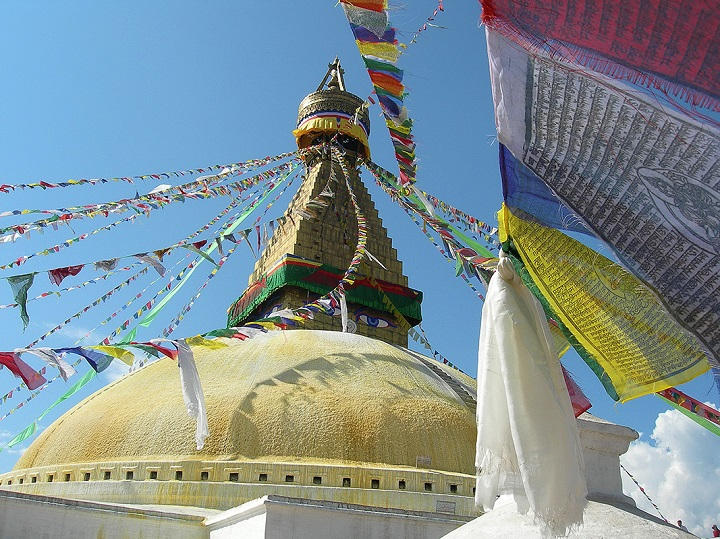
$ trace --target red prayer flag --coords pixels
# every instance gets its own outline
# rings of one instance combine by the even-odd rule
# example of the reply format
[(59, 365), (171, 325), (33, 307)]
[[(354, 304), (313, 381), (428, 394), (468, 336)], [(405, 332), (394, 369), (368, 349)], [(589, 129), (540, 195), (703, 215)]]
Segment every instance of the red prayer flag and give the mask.
[(3, 365), (11, 371), (16, 376), (21, 378), (30, 390), (33, 390), (41, 386), (46, 382), (45, 378), (20, 359), (19, 354), (8, 352), (0, 352), (0, 365)]
[(59, 286), (64, 279), (65, 278), (71, 275), (74, 276), (78, 274), (82, 269), (85, 265), (76, 265), (62, 268), (58, 268), (54, 269), (48, 271), (48, 275), (51, 282), (56, 285)]
[(158, 351), (164, 355), (174, 360), (177, 360), (178, 353), (177, 350), (170, 349), (150, 342), (146, 342), (142, 343), (137, 343), (140, 344), (150, 346)]
[(566, 370), (563, 366), (562, 370), (565, 381), (573, 408), (574, 414), (576, 418), (589, 409), (592, 405), (581, 389)]

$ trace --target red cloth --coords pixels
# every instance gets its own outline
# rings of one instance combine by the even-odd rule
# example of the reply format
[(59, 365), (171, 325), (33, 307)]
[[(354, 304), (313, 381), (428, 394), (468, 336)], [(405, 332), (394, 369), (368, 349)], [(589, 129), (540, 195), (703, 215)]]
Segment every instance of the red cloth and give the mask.
[(76, 265), (62, 268), (58, 268), (54, 269), (48, 271), (49, 278), (52, 283), (59, 286), (64, 279), (65, 278), (72, 275), (73, 276), (77, 275), (82, 269), (85, 265)]
[(341, 2), (352, 5), (356, 7), (378, 12), (384, 11), (385, 5), (385, 0), (341, 0)]
[(11, 352), (0, 352), (0, 365), (3, 365), (11, 371), (16, 376), (22, 379), (30, 390), (33, 390), (41, 386), (46, 382), (45, 378), (20, 359), (19, 355)]
[(566, 370), (563, 366), (562, 370), (565, 381), (573, 408), (574, 414), (576, 418), (589, 409), (592, 405), (581, 389)]
[(174, 360), (177, 360), (178, 352), (179, 351), (168, 348), (150, 342), (138, 343), (149, 346), (155, 349), (164, 355)]
[(709, 94), (714, 97), (712, 105), (717, 107), (720, 96), (720, 42), (720, 2), (716, 0), (696, 0), (689, 2), (658, 0), (554, 0), (481, 0), (483, 12), (482, 20), (486, 25), (527, 48), (548, 50), (565, 58), (612, 77), (625, 78), (636, 84), (667, 89), (680, 96), (687, 97), (681, 86), (688, 87), (689, 101), (709, 105), (695, 89)]

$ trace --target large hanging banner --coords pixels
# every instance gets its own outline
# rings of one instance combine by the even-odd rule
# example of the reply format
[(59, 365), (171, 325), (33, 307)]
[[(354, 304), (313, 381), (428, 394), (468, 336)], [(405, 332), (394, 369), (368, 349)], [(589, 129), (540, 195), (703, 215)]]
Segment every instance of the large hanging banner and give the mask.
[(572, 335), (572, 342), (578, 352), (598, 375), (603, 383), (611, 382), (610, 395), (623, 401), (659, 391), (695, 378), (708, 370), (706, 357), (696, 340), (669, 316), (653, 294), (633, 275), (598, 253), (558, 231), (514, 216), (506, 207), (499, 211), (500, 239), (510, 252), (515, 251), (533, 281), (529, 282), (521, 267), (518, 271), (546, 308), (552, 311), (549, 315), (562, 323)]
[(720, 20), (717, 16), (720, 5), (716, 0), (697, 0), (690, 2), (659, 0), (554, 0), (550, 3), (537, 0), (481, 0), (484, 24), (516, 42), (531, 52), (546, 52), (614, 78), (621, 79), (640, 86), (658, 89), (664, 93), (677, 96), (689, 103), (716, 109), (720, 109)]
[(713, 364), (720, 367), (720, 133), (644, 99), (644, 95), (622, 90), (596, 75), (592, 78), (581, 70), (540, 56), (532, 56), (490, 29), (487, 33), (498, 137), (512, 155), (505, 157), (519, 161), (540, 178), (563, 203), (616, 252), (623, 264), (651, 288), (674, 319), (696, 336)]

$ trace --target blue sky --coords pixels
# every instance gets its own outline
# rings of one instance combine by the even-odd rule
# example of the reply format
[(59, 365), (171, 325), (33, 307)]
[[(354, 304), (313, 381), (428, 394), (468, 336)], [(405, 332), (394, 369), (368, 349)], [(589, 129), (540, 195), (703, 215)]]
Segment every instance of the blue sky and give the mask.
[[(0, 67), (4, 75), (0, 93), (0, 183), (143, 174), (245, 160), (293, 150), (292, 134), (299, 101), (316, 88), (333, 56), (341, 57), (348, 89), (365, 98), (372, 89), (341, 9), (330, 2), (205, 2), (193, 1), (120, 3), (103, 1), (4, 3), (0, 8)], [(418, 147), (420, 187), (474, 216), (492, 222), (502, 199), (484, 33), (478, 25), (480, 10), (478, 2), (448, 2), (436, 22), (446, 29), (429, 28), (401, 58)], [(477, 371), (477, 344), (482, 304), (408, 218), (366, 175), (366, 181), (413, 287), (424, 291), (424, 327), (435, 348), (471, 375)], [(211, 219), (229, 201), (220, 199), (171, 206), (51, 256), (37, 258), (20, 269), (0, 272), (2, 277), (155, 249), (175, 242)], [(7, 350), (23, 346), (127, 277), (129, 272), (80, 290), (29, 304), (31, 323), (24, 333), (16, 309), (0, 309), (0, 348)], [(243, 291), (255, 259), (247, 247), (241, 247), (211, 282), (175, 335), (190, 335), (225, 326), (225, 310)], [(594, 414), (650, 434), (658, 413), (668, 408), (652, 395), (617, 406), (574, 352), (566, 355), (566, 364), (591, 399)], [(0, 209), (51, 208), (114, 200), (149, 191), (156, 182), (0, 194)], [(69, 345), (156, 277), (150, 273), (45, 342), (52, 346)], [(111, 222), (100, 218), (73, 223), (76, 234), (67, 228), (0, 246), (0, 264)], [(21, 430), (65, 390), (60, 381), (0, 424), (0, 443)], [(432, 12), (437, 2), (422, 0), (391, 11), (391, 19), (405, 42)], [(139, 340), (155, 337), (203, 281), (210, 268), (205, 265), (151, 327), (138, 334)], [(378, 164), (395, 171), (391, 145), (377, 107), (371, 110), (373, 158)], [(66, 409), (123, 371), (116, 365), (77, 396), (47, 416), (42, 426), (47, 426)], [(719, 401), (709, 376), (703, 376), (682, 388), (701, 400)], [(24, 446), (0, 453), (0, 471), (7, 471)], [(0, 396), (19, 383), (5, 369), (0, 374)], [(64, 287), (96, 276), (90, 268), (65, 281)], [(27, 397), (25, 391), (0, 406), (0, 416)], [(30, 296), (54, 288), (41, 274)], [(9, 286), (0, 280), (0, 304), (12, 302)], [(290, 192), (269, 211), (268, 219), (280, 214), (289, 199)], [(4, 218), (3, 226), (19, 220)]]

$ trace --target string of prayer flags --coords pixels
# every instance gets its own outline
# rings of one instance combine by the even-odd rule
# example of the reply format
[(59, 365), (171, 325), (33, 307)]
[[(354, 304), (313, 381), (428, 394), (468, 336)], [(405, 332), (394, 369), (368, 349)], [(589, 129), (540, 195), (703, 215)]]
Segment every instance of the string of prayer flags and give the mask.
[(130, 183), (140, 180), (160, 180), (189, 175), (203, 174), (230, 169), (254, 168), (264, 166), (274, 161), (280, 160), (299, 154), (296, 149), (295, 151), (283, 153), (276, 156), (250, 160), (222, 165), (212, 165), (200, 168), (188, 169), (178, 171), (139, 175), (128, 177), (119, 177), (88, 179), (71, 179), (61, 182), (54, 183), (45, 181), (19, 184), (0, 184), (0, 193), (8, 193), (16, 190), (37, 188), (48, 189), (74, 186), (79, 185), (91, 185), (122, 181)]
[[(44, 390), (47, 385), (63, 377), (61, 373), (47, 381), (44, 385), (39, 388), (35, 392), (31, 393), (30, 397), (9, 411), (4, 416), (0, 417), (0, 421), (4, 420), (5, 418), (13, 413), (35, 397), (40, 391)], [(17, 393), (24, 389), (27, 389), (27, 385), (24, 382), (9, 391), (0, 399), (0, 403), (5, 404), (6, 401), (12, 398)], [(81, 358), (69, 366), (74, 370), (80, 363), (82, 360)], [(46, 368), (44, 367), (38, 372), (44, 376), (46, 372)], [(17, 353), (23, 353), (19, 349)]]
[[(146, 291), (162, 278), (158, 277), (150, 283), (139, 292), (132, 298), (118, 309), (112, 313), (97, 325), (79, 338), (74, 344), (77, 345), (90, 335), (100, 327), (105, 325), (116, 317), (120, 313), (125, 310), (144, 295)], [(122, 330), (122, 326), (113, 331), (106, 339), (107, 343)], [(185, 260), (190, 255), (187, 255), (174, 264), (173, 268)], [(171, 287), (172, 277), (170, 282), (163, 290), (167, 290)], [(127, 322), (129, 325), (129, 320)]]
[[(109, 230), (123, 223), (134, 221), (140, 214), (135, 214), (96, 229), (87, 233), (82, 234), (78, 237), (72, 238), (54, 246), (32, 254), (21, 256), (14, 260), (6, 264), (0, 266), (0, 270), (20, 266), (32, 258), (39, 256), (44, 256), (56, 253), (63, 249), (104, 231)], [(294, 161), (277, 168), (278, 171), (283, 170), (295, 170), (298, 164)], [(264, 176), (267, 173), (262, 173), (256, 177)], [(266, 177), (274, 176), (275, 172), (274, 172)]]
[[(23, 210), (23, 213), (71, 211), (62, 215), (61, 221), (56, 215), (48, 219), (8, 227), (0, 231), (13, 230), (12, 234), (0, 237), (0, 243), (13, 241), (22, 236), (29, 237), (31, 230), (42, 230), (49, 225), (56, 229), (59, 221), (67, 224), (70, 219), (80, 217), (93, 217), (102, 216), (107, 217), (111, 213), (118, 213), (133, 209), (137, 215), (150, 215), (150, 210), (160, 208), (172, 202), (184, 202), (186, 198), (198, 199), (196, 198), (206, 199), (218, 196), (230, 196), (233, 189), (239, 193), (264, 181), (273, 178), (282, 172), (289, 169), (295, 161), (291, 161), (260, 173), (252, 177), (225, 185), (208, 188), (205, 181), (195, 181), (203, 186), (202, 190), (192, 193), (183, 191), (181, 185), (174, 189), (180, 189), (180, 194), (135, 196), (135, 198), (101, 204), (89, 205), (79, 208), (56, 210)], [(146, 200), (145, 204), (138, 202)]]
[[(658, 296), (667, 312), (699, 341), (713, 366), (720, 367), (720, 279), (720, 221), (717, 210), (720, 200), (720, 187), (716, 181), (720, 152), (720, 130), (708, 121), (701, 123), (681, 111), (670, 109), (656, 97), (630, 91), (611, 78), (594, 76), (586, 69), (563, 62), (543, 50), (530, 54), (491, 28), (486, 29), (498, 138), (513, 158), (533, 172), (568, 209), (580, 219), (585, 227), (609, 246), (628, 269)], [(603, 44), (616, 46), (591, 16), (589, 34), (602, 35)], [(691, 9), (687, 35), (677, 38), (682, 41), (694, 34), (698, 11)], [(711, 40), (697, 35), (699, 51), (718, 40), (713, 29)], [(712, 55), (707, 73), (717, 72), (720, 65), (717, 55)], [(632, 1), (626, 14), (638, 13), (640, 1)], [(661, 17), (664, 30), (656, 28), (660, 36), (674, 26)], [(648, 5), (647, 14), (657, 14), (658, 1)], [(644, 59), (648, 50), (658, 53), (653, 46), (639, 56)], [(636, 34), (628, 32), (624, 39)]]
[[(58, 290), (46, 291), (32, 298), (28, 298), (27, 301), (34, 301), (53, 296), (59, 296), (64, 292), (73, 291), (106, 279), (116, 273), (121, 272), (128, 271), (135, 268), (137, 264), (132, 264), (132, 265), (117, 269), (116, 271), (109, 271), (99, 277), (85, 281), (76, 285)], [(12, 303), (10, 304), (0, 305), (0, 309), (18, 307), (18, 303)]]
[(164, 337), (168, 337), (172, 333), (182, 320), (187, 312), (189, 312), (194, 304), (208, 284), (210, 280), (214, 278), (214, 277), (235, 250), (234, 246), (222, 257), (211, 271), (205, 281), (199, 288), (196, 293), (187, 304), (183, 307), (178, 315), (172, 320), (170, 324), (162, 333)]
[(93, 379), (97, 376), (97, 372), (91, 369), (79, 380), (51, 405), (43, 411), (43, 413), (34, 421), (19, 433), (4, 446), (0, 450), (13, 447), (19, 444), (34, 435), (37, 430), (38, 422), (42, 420), (52, 409), (76, 393)]
[(717, 435), (720, 436), (720, 412), (673, 387), (659, 392), (656, 394), (673, 407), (703, 427)]
[[(197, 264), (198, 260), (193, 261), (175, 277), (171, 277), (167, 285), (159, 290), (155, 295), (138, 310), (127, 320), (107, 336), (103, 342), (107, 344), (122, 331), (128, 329), (132, 319), (137, 319), (144, 313), (152, 310), (158, 297), (171, 290), (174, 281), (182, 281), (188, 271), (193, 269)], [(262, 215), (258, 217), (258, 220), (267, 213), (273, 202), (279, 198), (292, 184), (294, 180), (294, 176), (290, 181), (276, 196), (266, 207)], [(119, 312), (125, 309), (145, 292), (148, 286), (144, 290), (129, 302), (101, 323), (102, 326), (111, 319)], [(222, 240), (232, 238), (233, 243), (238, 243), (232, 234), (227, 234), (227, 226), (225, 226), (225, 231), (219, 235), (217, 239)], [(199, 291), (186, 310), (180, 313), (179, 318), (171, 323), (171, 326), (176, 325), (183, 317), (186, 312), (192, 307), (192, 303), (199, 295)], [(129, 342), (134, 340), (137, 330), (137, 326), (122, 340)], [(260, 204), (269, 194), (269, 190), (254, 201)], [(194, 247), (203, 246), (207, 243), (203, 241), (201, 242), (195, 242)], [(234, 223), (241, 213), (236, 213), (230, 221)], [(249, 229), (239, 233), (247, 235)], [(217, 246), (219, 242), (215, 241), (213, 245)], [(165, 304), (157, 306), (161, 309)], [(272, 185), (270, 190), (274, 189), (275, 185)], [(218, 221), (219, 216), (212, 221)], [(88, 332), (83, 338), (92, 333)], [(216, 265), (216, 269), (219, 269), (219, 265)], [(245, 214), (250, 215), (246, 210)], [(282, 220), (285, 218), (280, 218), (277, 220)], [(154, 284), (157, 280), (150, 284)], [(168, 333), (173, 331), (170, 329)]]
[(119, 284), (68, 318), (36, 339), (25, 348), (31, 348), (57, 331), (58, 331), (75, 319), (80, 317), (86, 312), (96, 306), (104, 302), (117, 291), (126, 286), (147, 272), (147, 268), (143, 268), (132, 276)]
[(426, 225), (430, 226), (438, 235), (447, 253), (470, 275), (474, 275), (484, 284), (490, 277), (485, 266), (496, 259), (496, 255), (490, 250), (460, 231), (446, 220), (435, 214), (418, 195), (423, 193), (416, 189), (398, 185), (396, 177), (372, 162), (363, 162), (376, 179), (379, 186), (389, 194), (392, 199), (421, 217)]
[[(454, 263), (454, 259), (439, 245), (435, 239), (427, 230), (412, 211), (404, 205), (401, 205), (402, 208), (409, 217), (426, 237), (434, 246), (443, 257), (446, 260), (451, 263)], [(478, 298), (482, 301), (484, 300), (483, 294), (478, 291), (465, 274), (461, 272), (460, 276), (467, 285), (471, 288)]]
[[(254, 200), (252, 204), (236, 219), (222, 230), (222, 235), (233, 233), (251, 213), (271, 195), (282, 186), (284, 186), (275, 199), (279, 198), (284, 192), (293, 182), (295, 178), (294, 173), (297, 169), (296, 164), (287, 174), (279, 179), (273, 186), (273, 187)], [(197, 267), (203, 262), (204, 257), (196, 258), (196, 264), (189, 270), (187, 274), (168, 295), (165, 296), (156, 306), (151, 309), (139, 323), (139, 325), (145, 327), (149, 326), (163, 308), (172, 298), (185, 284)], [(214, 242), (205, 249), (205, 254), (210, 255), (218, 245)], [(289, 178), (291, 178), (290, 182), (284, 183)]]
[(15, 302), (17, 303), (20, 309), (20, 316), (23, 323), (23, 328), (25, 329), (29, 322), (29, 316), (27, 310), (27, 299), (28, 292), (34, 281), (35, 272), (6, 278), (10, 285)]
[(532, 54), (559, 58), (575, 66), (644, 88), (654, 88), (667, 95), (677, 96), (692, 106), (720, 110), (720, 60), (715, 52), (720, 49), (720, 37), (717, 31), (717, 22), (713, 17), (716, 4), (701, 2), (689, 4), (651, 0), (628, 0), (619, 5), (611, 0), (557, 0), (549, 10), (546, 4), (537, 0), (481, 0), (483, 24), (518, 44)]
[(417, 42), (417, 39), (421, 33), (427, 30), (428, 26), (432, 27), (441, 28), (445, 28), (434, 23), (435, 19), (439, 13), (444, 11), (443, 0), (438, 0), (438, 3), (431, 16), (427, 17), (426, 21), (416, 30), (409, 41), (408, 46), (413, 44)]
[(113, 228), (121, 224), (134, 221), (141, 214), (135, 214), (101, 227), (67, 240), (61, 243), (32, 254), (21, 256), (14, 260), (0, 266), (0, 270), (17, 267), (25, 263), (29, 260), (38, 256), (45, 256), (56, 253), (63, 249), (87, 239), (99, 233)]
[(562, 325), (569, 340), (578, 353), (598, 376), (612, 398), (625, 401), (686, 382), (708, 370), (706, 355), (695, 339), (670, 317), (655, 296), (633, 275), (591, 249), (556, 230), (518, 218), (504, 206), (498, 216), (503, 247), (524, 282), (542, 303), (547, 315)]
[(33, 369), (21, 359), (19, 354), (15, 352), (0, 352), (0, 366), (4, 366), (13, 374), (17, 377), (21, 378), (28, 388), (32, 390), (36, 389), (45, 383), (46, 379), (38, 372)]
[(98, 372), (94, 369), (90, 369), (72, 386), (62, 395), (47, 408), (42, 412), (36, 421), (41, 421), (51, 410), (75, 394), (96, 377)]
[(477, 234), (484, 234), (487, 236), (497, 237), (497, 228), (493, 227), (482, 221), (450, 205), (425, 191), (419, 190), (420, 193), (430, 202), (432, 207), (441, 210), (447, 214), (451, 214), (453, 218), (462, 222), (468, 228)]
[[(31, 300), (27, 300), (27, 291), (20, 299), (25, 297), (25, 301), (37, 300), (55, 294), (76, 289), (105, 279), (114, 273), (120, 259), (144, 256), (149, 258), (143, 259), (143, 263), (150, 263), (159, 273), (164, 272), (164, 268), (147, 253), (136, 255), (125, 256), (82, 264), (73, 268), (83, 267), (91, 264), (96, 268), (108, 273), (98, 278), (90, 280), (75, 286), (56, 291), (44, 292)], [(208, 230), (240, 202), (249, 199), (251, 194), (241, 200), (239, 197), (233, 200), (230, 204), (208, 223), (204, 225), (184, 239), (170, 246), (154, 251), (155, 256), (161, 258), (176, 248), (184, 245), (202, 232)], [(32, 284), (27, 282), (35, 273), (5, 278), (12, 284), (16, 282), (25, 285), (29, 288)], [(47, 272), (53, 282), (52, 274), (59, 275), (64, 279), (67, 274), (73, 274), (66, 268), (56, 268)], [(19, 306), (23, 309), (21, 303), (0, 305), (0, 309)], [(126, 271), (134, 268), (136, 264), (132, 264), (116, 271)], [(12, 295), (17, 296), (14, 287)], [(23, 292), (21, 287), (18, 292)], [(219, 241), (219, 237), (214, 239)]]
[(399, 168), (399, 178), (402, 185), (415, 182), (416, 173), (415, 146), (411, 132), (412, 122), (403, 101), (407, 94), (402, 81), (404, 72), (395, 65), (401, 51), (400, 46), (395, 38), (395, 29), (388, 25), (387, 4), (382, 2), (375, 3), (364, 0), (341, 0), (342, 5), (374, 88), (380, 106), (384, 115), (394, 148)]
[(626, 473), (655, 509), (658, 514), (666, 523), (671, 524), (663, 515), (658, 507), (655, 503), (650, 497), (645, 490), (639, 483), (631, 473), (624, 467), (621, 462), (620, 468)]
[[(20, 402), (14, 407), (9, 410), (4, 414), (0, 417), (0, 421), (2, 421), (22, 408), (32, 400), (36, 397), (53, 382), (61, 378), (58, 374), (57, 376), (49, 380), (42, 386), (35, 391), (31, 392), (29, 396), (24, 400)], [(10, 394), (12, 398), (12, 391)]]
[(134, 198), (98, 204), (48, 210), (36, 209), (13, 210), (0, 215), (8, 215), (38, 213), (51, 213), (51, 217), (33, 222), (13, 225), (0, 229), (0, 234), (11, 231), (10, 235), (0, 237), (0, 242), (13, 242), (21, 236), (29, 237), (30, 230), (42, 230), (50, 226), (57, 230), (59, 224), (68, 224), (70, 220), (82, 218), (107, 217), (112, 214), (133, 210), (139, 214), (149, 215), (151, 210), (158, 209), (175, 202), (184, 202), (188, 199), (207, 199), (219, 196), (229, 196), (234, 191), (241, 192), (271, 178), (292, 167), (292, 162), (288, 162), (262, 172), (254, 176), (224, 185), (215, 185), (231, 173), (229, 169), (213, 177), (213, 183), (209, 184), (207, 175), (189, 183), (169, 188), (174, 192), (152, 193), (140, 196), (136, 194)]
[[(196, 266), (196, 260), (191, 260), (189, 264), (180, 271), (177, 276), (170, 276), (168, 283), (157, 291), (150, 300), (145, 303), (125, 321), (111, 332), (101, 343), (109, 345), (111, 340), (123, 331), (127, 330), (130, 325), (132, 320), (137, 320), (142, 314), (151, 310), (154, 306), (158, 298), (167, 292), (171, 291), (175, 281), (181, 281), (187, 272)], [(159, 279), (157, 279), (121, 308), (118, 312), (124, 310), (137, 299), (151, 286)], [(124, 338), (122, 342), (134, 340), (137, 326)]]

